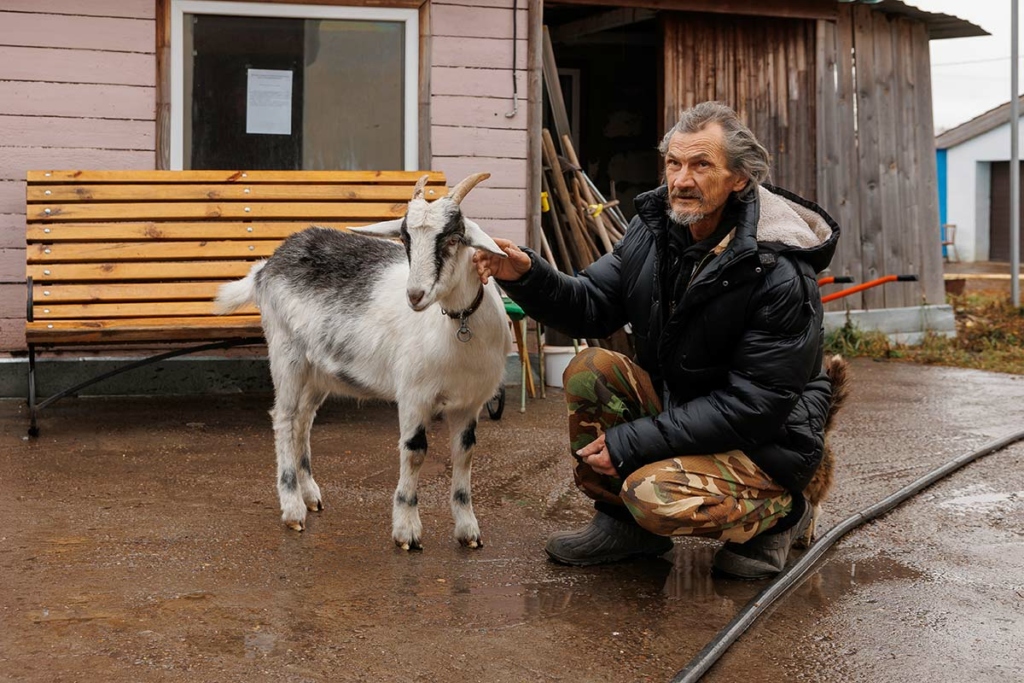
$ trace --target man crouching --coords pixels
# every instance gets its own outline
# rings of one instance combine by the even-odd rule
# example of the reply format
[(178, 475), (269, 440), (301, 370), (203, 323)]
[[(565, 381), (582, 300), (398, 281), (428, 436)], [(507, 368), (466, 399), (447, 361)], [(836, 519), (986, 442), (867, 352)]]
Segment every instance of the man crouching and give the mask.
[(823, 312), (815, 275), (829, 265), (839, 236), (839, 227), (821, 208), (790, 193), (763, 184), (769, 173), (769, 154), (727, 105), (709, 101), (686, 111), (661, 142), (666, 184), (636, 198), (637, 214), (615, 249), (574, 278), (558, 272), (535, 254), (506, 240), (496, 240), (509, 259), (479, 252), (474, 256), (483, 282), (493, 276), (528, 315), (575, 338), (602, 338), (629, 323), (633, 331), (635, 359), (602, 349), (587, 349), (568, 365), (564, 378), (576, 483), (595, 502), (596, 514), (587, 527), (551, 535), (545, 550), (555, 562), (588, 565), (663, 554), (672, 548), (671, 536), (704, 536), (727, 541), (713, 559), (716, 570), (740, 578), (762, 578), (781, 572), (794, 542), (812, 522), (812, 509), (802, 493), (822, 459), (831, 388), (823, 369)]

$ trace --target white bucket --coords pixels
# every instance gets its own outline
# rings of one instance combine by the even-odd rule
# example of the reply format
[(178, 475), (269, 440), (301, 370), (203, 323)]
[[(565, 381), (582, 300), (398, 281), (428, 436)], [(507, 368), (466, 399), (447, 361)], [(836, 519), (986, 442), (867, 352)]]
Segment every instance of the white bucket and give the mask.
[[(571, 346), (546, 346), (544, 347), (545, 359), (545, 382), (547, 386), (557, 387), (561, 388), (563, 384), (562, 380), (563, 374), (568, 364), (575, 355), (575, 349)], [(580, 349), (586, 348), (585, 345), (581, 345)]]

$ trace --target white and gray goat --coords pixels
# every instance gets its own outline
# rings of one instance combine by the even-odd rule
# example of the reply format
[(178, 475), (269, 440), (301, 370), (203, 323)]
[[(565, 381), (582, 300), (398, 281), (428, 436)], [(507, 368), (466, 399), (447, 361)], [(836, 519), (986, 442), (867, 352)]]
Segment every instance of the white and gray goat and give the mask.
[[(311, 470), (310, 431), (317, 409), (330, 394), (397, 401), (400, 431), (400, 476), (393, 500), (393, 540), (404, 550), (421, 549), (422, 530), (417, 495), (418, 474), (427, 450), (426, 430), (434, 417), (445, 416), (450, 431), (452, 464), (451, 503), (457, 541), (473, 549), (483, 544), (471, 500), (471, 454), (479, 412), (500, 386), (511, 345), (503, 304), (494, 282), (483, 287), (471, 258), (476, 248), (505, 255), (477, 224), (463, 216), (459, 204), (469, 191), (490, 174), (474, 174), (462, 181), (446, 196), (429, 203), (423, 198), (427, 175), (418, 180), (404, 218), (343, 231), (315, 226), (288, 237), (269, 259), (254, 266), (245, 278), (222, 286), (217, 297), (217, 313), (228, 313), (250, 302), (260, 309), (275, 393), (272, 415), (277, 459), (277, 484), (284, 523), (302, 532), (307, 510), (323, 510), (322, 496)], [(401, 244), (368, 236), (401, 237)]]

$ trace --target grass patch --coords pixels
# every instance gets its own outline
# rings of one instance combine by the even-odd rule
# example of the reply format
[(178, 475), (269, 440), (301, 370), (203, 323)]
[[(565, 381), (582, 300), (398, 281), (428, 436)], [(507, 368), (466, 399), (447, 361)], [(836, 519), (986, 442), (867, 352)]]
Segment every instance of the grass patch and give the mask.
[(1024, 374), (1024, 310), (1014, 308), (1006, 296), (991, 294), (971, 294), (947, 297), (955, 312), (957, 336), (953, 338), (932, 334), (927, 335), (920, 346), (911, 346), (890, 343), (885, 334), (860, 330), (849, 323), (826, 336), (826, 351), (850, 357), (866, 357), (1019, 374)]

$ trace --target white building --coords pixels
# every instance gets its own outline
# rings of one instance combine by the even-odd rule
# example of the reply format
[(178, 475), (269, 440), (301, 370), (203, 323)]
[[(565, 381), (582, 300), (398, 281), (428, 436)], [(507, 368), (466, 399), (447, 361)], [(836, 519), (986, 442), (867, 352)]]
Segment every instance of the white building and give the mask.
[[(986, 261), (1009, 262), (1009, 161), (1011, 153), (1010, 138), (1010, 103), (1008, 102), (936, 137), (940, 223), (955, 225), (955, 251), (950, 254), (962, 261)], [(1024, 140), (1020, 140), (1021, 157), (1024, 158)]]

